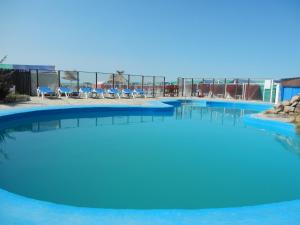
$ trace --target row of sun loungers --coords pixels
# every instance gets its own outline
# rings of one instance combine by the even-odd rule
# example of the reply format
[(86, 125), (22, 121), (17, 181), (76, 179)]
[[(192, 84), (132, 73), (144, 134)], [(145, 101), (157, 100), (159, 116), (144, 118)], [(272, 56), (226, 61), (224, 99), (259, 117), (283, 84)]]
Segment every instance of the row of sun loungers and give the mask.
[[(83, 87), (79, 89), (78, 96), (86, 98), (91, 97), (105, 98), (105, 95), (110, 97), (117, 98), (125, 97), (129, 98), (144, 97), (145, 99), (146, 95), (142, 89), (136, 89), (132, 90), (127, 88), (120, 91), (119, 90), (115, 88), (111, 88), (106, 90), (99, 88), (98, 88)], [(41, 97), (42, 99), (46, 96), (57, 96), (61, 99), (61, 96), (65, 96), (67, 98), (73, 95), (74, 91), (70, 88), (66, 87), (58, 87), (56, 91), (56, 92), (46, 86), (42, 86), (37, 88), (37, 95)]]

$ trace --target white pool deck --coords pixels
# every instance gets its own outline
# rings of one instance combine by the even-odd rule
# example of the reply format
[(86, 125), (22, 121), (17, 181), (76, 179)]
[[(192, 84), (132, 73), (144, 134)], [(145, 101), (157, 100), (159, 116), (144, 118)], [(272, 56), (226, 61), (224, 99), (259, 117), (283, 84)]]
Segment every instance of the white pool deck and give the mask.
[[(21, 103), (13, 104), (6, 104), (0, 103), (0, 110), (11, 109), (21, 108), (51, 106), (74, 105), (145, 105), (149, 102), (157, 100), (174, 99), (202, 100), (224, 101), (228, 101), (241, 102), (240, 100), (231, 99), (215, 98), (210, 98), (188, 97), (170, 97), (148, 98), (138, 98), (130, 99), (126, 98), (114, 99), (107, 98), (101, 99), (90, 98), (86, 99), (82, 98), (81, 99), (75, 98), (64, 98), (66, 97), (58, 98), (46, 98), (42, 99), (39, 97), (31, 97), (31, 101)], [(250, 102), (260, 104), (265, 104), (269, 102), (254, 101), (241, 101), (243, 102)]]
[(296, 225), (300, 224), (300, 200), (278, 203), (254, 206), (234, 208), (204, 209), (194, 210), (123, 210), (105, 209), (83, 208), (61, 205), (40, 201), (23, 197), (1, 190), (0, 191), (0, 224), (7, 225), (92, 225), (205, 225)]
[[(284, 225), (300, 225), (300, 199), (298, 200), (276, 203), (253, 206), (248, 206), (232, 208), (220, 208), (189, 210), (184, 210), (180, 209), (174, 210), (170, 209), (156, 210), (140, 210), (84, 208), (56, 204), (48, 202), (40, 201), (15, 194), (0, 189), (0, 225), (48, 225), (52, 224), (57, 225), (81, 225), (85, 224), (90, 225), (169, 225), (200, 225), (204, 224), (211, 225)], [(156, 99), (151, 98), (147, 99), (46, 99), (42, 100), (33, 96), (31, 101), (26, 103), (14, 105), (0, 105), (0, 112), (4, 112), (34, 108), (46, 108), (50, 106), (97, 105), (133, 105), (146, 106)]]

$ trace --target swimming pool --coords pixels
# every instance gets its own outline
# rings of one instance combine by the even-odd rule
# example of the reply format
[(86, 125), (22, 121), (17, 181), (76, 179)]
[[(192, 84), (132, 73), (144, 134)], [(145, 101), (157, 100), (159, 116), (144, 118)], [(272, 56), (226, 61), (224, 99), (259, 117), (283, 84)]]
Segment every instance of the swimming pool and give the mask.
[(67, 110), (37, 111), (33, 114), (24, 114), (20, 117), (14, 114), (14, 120), (1, 121), (1, 142), (0, 187), (11, 192), (35, 199), (72, 206), (118, 209), (192, 209), (237, 207), (287, 201), (300, 198), (300, 177), (299, 138), (292, 132), (279, 132), (255, 126), (243, 120), (249, 115), (269, 107), (268, 105), (240, 104), (196, 101), (179, 104), (174, 101), (175, 107), (155, 108), (109, 108), (71, 108)]

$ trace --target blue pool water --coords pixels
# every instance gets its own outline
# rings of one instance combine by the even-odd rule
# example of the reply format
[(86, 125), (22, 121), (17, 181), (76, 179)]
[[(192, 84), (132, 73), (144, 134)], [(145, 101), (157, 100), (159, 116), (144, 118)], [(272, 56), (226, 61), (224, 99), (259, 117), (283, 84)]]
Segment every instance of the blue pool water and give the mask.
[(244, 123), (243, 116), (257, 111), (241, 107), (235, 108), (220, 105), (206, 107), (196, 103), (188, 103), (177, 107), (172, 111), (112, 111), (74, 112), (38, 115), (1, 123), (0, 176), (0, 187), (14, 193), (41, 200), (77, 206), (121, 209), (184, 209), (243, 206), (291, 200), (300, 198), (300, 138), (296, 135), (290, 136), (250, 126)]

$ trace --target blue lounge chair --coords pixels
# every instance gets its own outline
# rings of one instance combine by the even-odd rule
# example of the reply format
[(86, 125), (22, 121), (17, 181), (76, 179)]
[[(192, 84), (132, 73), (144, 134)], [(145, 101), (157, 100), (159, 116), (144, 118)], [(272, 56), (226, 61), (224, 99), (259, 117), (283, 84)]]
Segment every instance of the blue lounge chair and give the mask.
[(123, 89), (122, 92), (122, 97), (130, 97), (128, 98), (133, 97), (134, 99), (133, 91), (131, 89), (125, 88), (127, 89)]
[(137, 97), (138, 96), (146, 98), (146, 96), (145, 92), (141, 89), (135, 89), (133, 92), (134, 96)]
[(57, 89), (57, 93), (60, 99), (62, 95), (63, 93), (67, 99), (73, 92), (71, 88), (65, 87), (60, 87)]
[(45, 96), (46, 95), (52, 96), (55, 95), (55, 92), (50, 89), (49, 87), (45, 86), (40, 86), (42, 87), (38, 87), (37, 90), (37, 96), (41, 96), (42, 98), (42, 100)]
[(94, 88), (96, 89), (93, 89), (92, 93), (96, 94), (96, 96), (100, 96), (98, 97), (104, 98), (104, 95), (105, 91), (104, 90), (99, 88)]
[(117, 96), (119, 98), (120, 98), (120, 94), (118, 90), (119, 89), (113, 88), (111, 88), (107, 90), (107, 93), (115, 98)]
[(87, 99), (92, 92), (92, 88), (88, 87), (83, 87), (79, 89), (79, 96), (82, 97), (84, 95), (86, 99)]

